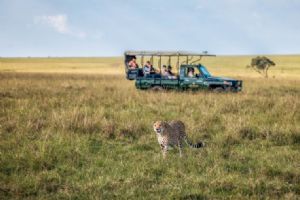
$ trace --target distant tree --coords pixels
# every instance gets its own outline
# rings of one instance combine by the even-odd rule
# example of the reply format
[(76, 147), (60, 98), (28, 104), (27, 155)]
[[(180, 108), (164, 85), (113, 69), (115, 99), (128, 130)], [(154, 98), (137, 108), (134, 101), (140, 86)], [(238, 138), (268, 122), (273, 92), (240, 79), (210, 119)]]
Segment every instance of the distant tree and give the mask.
[(268, 78), (268, 71), (271, 66), (275, 66), (276, 65), (273, 61), (268, 58), (264, 56), (258, 56), (254, 58), (252, 58), (251, 63), (251, 64), (247, 66), (247, 68), (251, 68), (257, 72), (261, 74), (266, 78)]

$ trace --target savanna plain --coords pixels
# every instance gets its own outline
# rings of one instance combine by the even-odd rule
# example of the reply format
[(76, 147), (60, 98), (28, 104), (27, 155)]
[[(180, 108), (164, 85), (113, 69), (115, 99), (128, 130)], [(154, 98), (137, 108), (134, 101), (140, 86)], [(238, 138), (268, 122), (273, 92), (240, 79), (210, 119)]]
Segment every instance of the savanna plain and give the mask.
[[(135, 89), (134, 82), (125, 79), (123, 63), (122, 58), (0, 58), (0, 199), (300, 199), (300, 56), (269, 56), (277, 65), (270, 69), (268, 80), (245, 66), (251, 62), (251, 56), (225, 56), (203, 59), (203, 63), (213, 75), (231, 77), (244, 80), (243, 91), (238, 93), (186, 92), (161, 92), (139, 91)], [(206, 147), (199, 149), (184, 148), (183, 155), (181, 159), (177, 149), (170, 150), (165, 161), (162, 157), (152, 125), (157, 120), (171, 120), (178, 119), (185, 123), (189, 137), (195, 142), (200, 140), (206, 142)]]

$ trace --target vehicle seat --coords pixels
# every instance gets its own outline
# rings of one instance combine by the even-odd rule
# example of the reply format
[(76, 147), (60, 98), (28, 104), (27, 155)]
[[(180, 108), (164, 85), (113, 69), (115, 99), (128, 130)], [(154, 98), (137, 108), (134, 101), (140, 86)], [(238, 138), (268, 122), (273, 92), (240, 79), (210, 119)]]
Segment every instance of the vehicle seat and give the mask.
[(138, 70), (137, 73), (138, 76), (144, 76), (143, 69), (141, 68), (136, 69)]

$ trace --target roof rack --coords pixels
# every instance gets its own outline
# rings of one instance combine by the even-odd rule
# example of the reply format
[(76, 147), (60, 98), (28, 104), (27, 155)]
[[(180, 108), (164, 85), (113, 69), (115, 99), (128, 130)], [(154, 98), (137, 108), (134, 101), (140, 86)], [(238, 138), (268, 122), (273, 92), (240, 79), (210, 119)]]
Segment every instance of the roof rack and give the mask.
[(205, 51), (202, 53), (198, 53), (183, 51), (125, 51), (124, 53), (125, 55), (134, 56), (215, 56), (217, 55), (209, 54)]

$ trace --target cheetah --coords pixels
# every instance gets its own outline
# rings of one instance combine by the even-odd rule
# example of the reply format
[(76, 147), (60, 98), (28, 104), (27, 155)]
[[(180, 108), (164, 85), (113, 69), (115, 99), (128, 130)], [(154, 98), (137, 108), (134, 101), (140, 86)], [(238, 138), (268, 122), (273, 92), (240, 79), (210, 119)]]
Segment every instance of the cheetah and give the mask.
[(157, 138), (161, 148), (163, 156), (164, 159), (168, 150), (168, 147), (173, 146), (178, 146), (179, 150), (180, 157), (182, 157), (182, 149), (183, 141), (185, 141), (187, 145), (192, 148), (199, 148), (204, 147), (204, 142), (200, 142), (196, 144), (191, 143), (188, 139), (185, 130), (185, 126), (183, 122), (178, 120), (174, 120), (169, 122), (162, 121), (158, 121), (154, 123), (153, 127), (155, 132), (156, 132)]

